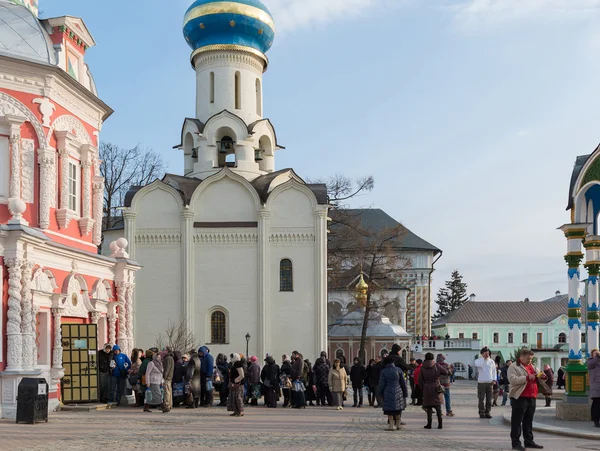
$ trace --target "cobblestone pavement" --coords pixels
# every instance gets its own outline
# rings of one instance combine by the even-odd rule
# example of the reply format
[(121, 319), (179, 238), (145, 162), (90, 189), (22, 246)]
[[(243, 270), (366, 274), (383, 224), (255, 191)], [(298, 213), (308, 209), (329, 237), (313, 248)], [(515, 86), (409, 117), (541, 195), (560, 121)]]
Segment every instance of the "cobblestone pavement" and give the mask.
[[(430, 449), (449, 450), (510, 450), (509, 428), (502, 423), (501, 414), (509, 411), (507, 407), (493, 408), (493, 420), (480, 420), (477, 414), (474, 383), (460, 381), (452, 387), (454, 418), (444, 417), (444, 429), (424, 430), (425, 414), (419, 407), (411, 406), (402, 418), (407, 424), (401, 431), (391, 432), (385, 430), (386, 421), (380, 409), (346, 407), (342, 412), (320, 407), (308, 407), (304, 410), (256, 407), (246, 409), (246, 416), (239, 418), (230, 418), (224, 408), (176, 409), (167, 414), (156, 412), (149, 414), (137, 409), (124, 407), (111, 410), (87, 412), (64, 412), (52, 414), (48, 424), (17, 425), (10, 421), (0, 421), (0, 450), (23, 451), (88, 451), (120, 448), (154, 450), (241, 449), (250, 448), (308, 450), (385, 450), (389, 449), (422, 450), (425, 445)], [(548, 450), (600, 450), (599, 442), (536, 433), (536, 440)]]

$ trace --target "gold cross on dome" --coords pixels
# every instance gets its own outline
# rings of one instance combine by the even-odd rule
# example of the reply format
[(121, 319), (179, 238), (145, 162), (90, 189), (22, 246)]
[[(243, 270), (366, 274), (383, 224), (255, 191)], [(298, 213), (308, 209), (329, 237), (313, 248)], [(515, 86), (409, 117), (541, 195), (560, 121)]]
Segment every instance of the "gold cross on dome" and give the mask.
[(231, 27), (235, 27), (236, 23), (234, 20), (231, 20), (229, 24), (230, 24)]

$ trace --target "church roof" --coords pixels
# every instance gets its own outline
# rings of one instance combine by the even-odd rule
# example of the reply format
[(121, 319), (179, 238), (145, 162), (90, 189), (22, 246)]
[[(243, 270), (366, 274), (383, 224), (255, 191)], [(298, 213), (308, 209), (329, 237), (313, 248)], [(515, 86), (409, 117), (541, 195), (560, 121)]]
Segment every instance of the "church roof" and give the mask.
[[(411, 338), (411, 336), (404, 328), (399, 325), (392, 324), (389, 319), (380, 313), (375, 311), (370, 311), (367, 332), (367, 337)], [(338, 319), (334, 325), (329, 330), (328, 335), (331, 338), (348, 337), (360, 337), (362, 332), (362, 327), (364, 319), (364, 313), (362, 309), (357, 309)]]
[[(588, 160), (592, 154), (587, 154), (589, 155), (584, 155), (576, 157), (575, 163), (570, 182), (568, 204), (566, 210), (570, 210), (573, 206), (575, 185), (578, 178), (585, 164)], [(595, 150), (598, 150), (599, 145)]]
[[(353, 286), (357, 281), (360, 275), (360, 265), (355, 265), (355, 266), (337, 275), (329, 272), (330, 281), (328, 285), (329, 290), (337, 290), (346, 289), (349, 287), (353, 288)], [(383, 277), (384, 278), (373, 281), (381, 288), (389, 290), (409, 290), (409, 289), (399, 284), (391, 278)], [(369, 280), (370, 266), (365, 264), (363, 267), (363, 277), (368, 284)]]
[(359, 221), (359, 226), (363, 229), (372, 233), (376, 234), (387, 229), (391, 229), (400, 226), (406, 231), (403, 235), (391, 241), (391, 245), (396, 249), (407, 251), (411, 250), (432, 251), (435, 255), (441, 252), (441, 250), (423, 239), (401, 224), (381, 209), (346, 209), (342, 210), (331, 210), (330, 215), (333, 220), (331, 227), (331, 240), (334, 241), (336, 236), (335, 231), (336, 227), (343, 227), (336, 224), (336, 217), (340, 218), (343, 215), (353, 218)]
[(535, 324), (545, 324), (550, 322), (562, 315), (566, 315), (568, 311), (568, 301), (566, 297), (554, 302), (511, 302), (503, 301), (481, 302), (475, 301), (471, 302), (467, 302), (453, 312), (435, 321), (431, 326), (438, 327), (448, 324), (467, 323), (490, 323), (497, 324), (501, 323), (524, 324), (532, 323)]

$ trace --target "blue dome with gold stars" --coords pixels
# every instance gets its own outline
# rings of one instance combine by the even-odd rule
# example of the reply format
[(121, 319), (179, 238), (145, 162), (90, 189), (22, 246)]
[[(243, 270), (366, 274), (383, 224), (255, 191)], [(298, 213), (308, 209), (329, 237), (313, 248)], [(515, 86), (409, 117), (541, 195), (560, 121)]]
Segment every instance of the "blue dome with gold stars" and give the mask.
[(258, 0), (232, 0), (228, 1), (212, 0), (196, 0), (190, 7), (185, 14), (183, 30), (185, 39), (194, 51), (204, 47), (215, 46), (227, 46), (240, 46), (254, 49), (264, 54), (268, 51), (274, 41), (275, 29), (274, 21), (268, 9)]

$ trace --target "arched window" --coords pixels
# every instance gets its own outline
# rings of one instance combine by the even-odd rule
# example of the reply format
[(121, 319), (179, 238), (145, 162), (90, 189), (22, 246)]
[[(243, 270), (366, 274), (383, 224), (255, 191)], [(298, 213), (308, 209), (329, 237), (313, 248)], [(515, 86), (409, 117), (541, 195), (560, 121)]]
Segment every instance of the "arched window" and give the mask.
[(211, 315), (211, 344), (222, 344), (226, 343), (226, 316), (224, 312), (220, 310), (216, 310)]
[(215, 101), (215, 76), (214, 72), (210, 72), (210, 102), (212, 105)]
[(558, 335), (558, 343), (566, 343), (566, 334), (563, 332)]
[(287, 259), (283, 259), (280, 263), (280, 292), (293, 292), (293, 268), (291, 260)]
[(239, 71), (235, 73), (235, 109), (241, 109), (241, 75)]
[(261, 103), (262, 97), (261, 87), (261, 83), (259, 78), (257, 78), (256, 81), (256, 111), (257, 115), (261, 116), (262, 114), (262, 107)]

